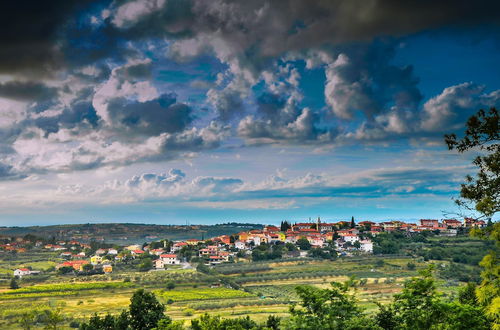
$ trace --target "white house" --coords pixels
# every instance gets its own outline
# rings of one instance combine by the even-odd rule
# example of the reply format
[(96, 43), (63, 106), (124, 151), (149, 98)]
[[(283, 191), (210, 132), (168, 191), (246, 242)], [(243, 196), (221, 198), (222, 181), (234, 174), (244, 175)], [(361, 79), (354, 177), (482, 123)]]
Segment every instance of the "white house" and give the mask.
[(355, 234), (346, 234), (342, 236), (345, 242), (348, 242), (353, 243), (359, 240), (359, 237)]
[(161, 256), (160, 254), (160, 259), (163, 261), (164, 265), (171, 265), (180, 264), (180, 260), (178, 258), (177, 260), (177, 255), (173, 254), (162, 254)]
[(246, 247), (246, 246), (245, 242), (238, 240), (234, 242), (235, 248), (238, 249), (245, 249)]
[(23, 277), (21, 276), (29, 275), (31, 274), (31, 270), (26, 268), (22, 268), (14, 270), (14, 276)]
[(117, 255), (118, 253), (119, 252), (115, 249), (112, 248), (108, 249), (107, 254), (110, 255)]
[(369, 240), (361, 240), (360, 243), (360, 250), (370, 253), (373, 252), (373, 242)]

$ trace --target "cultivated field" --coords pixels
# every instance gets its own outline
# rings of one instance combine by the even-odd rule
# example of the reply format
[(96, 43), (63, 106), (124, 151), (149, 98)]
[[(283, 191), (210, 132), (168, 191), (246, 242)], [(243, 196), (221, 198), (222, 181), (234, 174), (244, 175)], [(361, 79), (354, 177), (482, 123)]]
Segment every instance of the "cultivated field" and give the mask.
[[(255, 320), (262, 321), (270, 315), (285, 316), (289, 308), (297, 299), (294, 288), (298, 285), (305, 284), (324, 288), (328, 287), (331, 281), (343, 281), (354, 275), (361, 282), (355, 290), (361, 303), (370, 313), (376, 309), (375, 301), (383, 303), (389, 301), (393, 294), (401, 290), (403, 282), (431, 263), (437, 263), (439, 267), (446, 267), (447, 261), (424, 261), (422, 257), (417, 258), (402, 256), (366, 256), (345, 258), (332, 261), (305, 259), (229, 264), (218, 265), (211, 274), (200, 273), (193, 269), (171, 269), (163, 271), (141, 272), (128, 272), (87, 277), (53, 276), (44, 279), (40, 284), (23, 282), (21, 289), (9, 290), (5, 282), (0, 289), (0, 328), (19, 328), (18, 319), (25, 313), (32, 310), (42, 310), (50, 307), (58, 309), (68, 318), (67, 327), (72, 320), (77, 322), (97, 313), (118, 313), (127, 307), (132, 294), (138, 287), (153, 291), (161, 302), (167, 304), (167, 314), (175, 320), (188, 320), (206, 312), (219, 314), (225, 317), (250, 316)], [(454, 294), (460, 282), (439, 280), (440, 289), (448, 295)], [(409, 262), (416, 265), (415, 269), (408, 267)], [(8, 267), (4, 263), (1, 267)]]

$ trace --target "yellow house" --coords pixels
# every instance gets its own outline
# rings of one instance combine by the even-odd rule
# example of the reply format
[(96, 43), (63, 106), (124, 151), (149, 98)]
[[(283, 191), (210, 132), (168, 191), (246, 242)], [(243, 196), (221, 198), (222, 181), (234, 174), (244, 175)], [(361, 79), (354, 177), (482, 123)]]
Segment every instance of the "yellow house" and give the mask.
[(96, 265), (101, 263), (102, 261), (102, 257), (100, 256), (95, 256), (97, 255), (93, 256), (90, 259), (92, 265)]
[(102, 270), (103, 268), (104, 273), (111, 273), (113, 270), (112, 265), (106, 264), (104, 264)]
[(283, 232), (277, 232), (279, 233), (275, 233), (279, 235), (279, 240), (283, 242), (286, 240), (286, 234)]

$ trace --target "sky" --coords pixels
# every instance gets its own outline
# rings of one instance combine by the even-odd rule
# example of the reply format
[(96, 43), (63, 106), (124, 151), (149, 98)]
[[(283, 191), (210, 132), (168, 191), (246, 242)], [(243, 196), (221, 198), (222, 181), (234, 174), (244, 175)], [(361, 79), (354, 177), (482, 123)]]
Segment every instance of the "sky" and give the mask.
[(443, 134), (463, 133), (465, 121), (478, 110), (500, 106), (500, 3), (495, 1), (269, 0), (159, 0), (101, 1), (63, 0), (41, 1), (22, 0), (0, 3), (0, 222), (0, 226), (17, 226), (97, 222), (137, 222), (167, 224), (241, 222), (274, 223), (320, 218), (328, 220), (407, 220), (450, 217), (458, 211), (453, 202), (466, 175), (477, 171), (471, 164), (475, 152), (459, 154), (446, 148)]

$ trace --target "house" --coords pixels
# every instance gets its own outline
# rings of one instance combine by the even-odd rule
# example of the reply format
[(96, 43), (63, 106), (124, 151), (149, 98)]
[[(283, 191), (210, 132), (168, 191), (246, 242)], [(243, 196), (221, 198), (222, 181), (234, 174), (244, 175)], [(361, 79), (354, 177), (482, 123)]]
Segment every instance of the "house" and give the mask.
[(145, 251), (138, 249), (134, 250), (132, 250), (131, 253), (133, 256), (142, 255), (146, 252)]
[(465, 227), (469, 228), (473, 227), (477, 227), (482, 228), (486, 226), (486, 223), (482, 220), (478, 220), (471, 218), (465, 218), (464, 221)]
[(200, 240), (196, 239), (187, 239), (185, 242), (189, 245), (193, 246), (199, 244), (197, 243), (201, 242)]
[(246, 246), (245, 242), (241, 241), (242, 240), (238, 240), (234, 242), (234, 245), (236, 249), (245, 249), (246, 247)]
[(267, 225), (269, 226), (265, 226), (263, 230), (265, 232), (275, 233), (280, 231), (281, 230), (277, 227), (272, 225)]
[(92, 265), (96, 265), (102, 263), (103, 258), (100, 256), (95, 255), (90, 258), (90, 262)]
[(112, 273), (113, 269), (112, 265), (108, 264), (104, 264), (102, 267), (102, 269), (104, 272), (105, 273)]
[(319, 223), (318, 226), (318, 230), (321, 232), (330, 232), (334, 230), (335, 228), (335, 224), (333, 223)]
[(164, 263), (162, 259), (160, 258), (156, 260), (155, 259), (154, 264), (156, 269), (164, 269), (165, 264)]
[(421, 219), (420, 222), (420, 226), (424, 227), (428, 227), (432, 228), (439, 227), (439, 222), (438, 220), (430, 219)]
[(360, 243), (360, 250), (364, 252), (371, 253), (373, 252), (373, 242), (369, 240), (361, 240)]
[(15, 270), (14, 271), (14, 276), (22, 277), (23, 276), (29, 275), (31, 274), (31, 270), (27, 268), (20, 268)]
[(209, 264), (213, 265), (223, 263), (221, 262), (225, 261), (223, 257), (217, 256), (210, 256), (209, 259)]
[(62, 252), (60, 255), (60, 257), (70, 259), (72, 257), (72, 253), (67, 251), (66, 252)]
[(100, 248), (101, 249), (97, 249), (95, 252), (95, 254), (100, 256), (103, 255), (104, 255), (108, 252), (104, 249)]
[(183, 242), (177, 242), (179, 243), (175, 243), (172, 247), (172, 252), (176, 252), (180, 250), (184, 247), (188, 245), (187, 243)]
[(358, 223), (359, 226), (371, 228), (371, 227), (376, 225), (376, 223), (371, 221), (362, 221)]
[(345, 234), (341, 236), (345, 242), (348, 242), (353, 243), (359, 240), (359, 236), (355, 234)]
[(178, 259), (176, 254), (161, 254), (160, 257), (165, 265), (171, 265), (180, 264), (180, 260)]
[(110, 255), (117, 255), (118, 253), (119, 252), (115, 249), (112, 248), (108, 249), (107, 254)]
[(228, 262), (229, 260), (230, 253), (228, 252), (222, 251), (218, 253), (218, 256), (222, 258), (224, 260), (222, 261)]
[(449, 228), (457, 228), (462, 227), (462, 222), (458, 220), (454, 219), (445, 219), (442, 221), (444, 225), (445, 226)]
[(160, 255), (164, 253), (165, 251), (162, 249), (152, 249), (150, 252), (151, 254), (159, 256)]
[(75, 260), (73, 261), (68, 261), (64, 262), (61, 264), (56, 265), (56, 268), (57, 270), (63, 267), (72, 267), (76, 270), (79, 271), (83, 271), (83, 265), (88, 264), (90, 263), (86, 260)]

